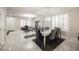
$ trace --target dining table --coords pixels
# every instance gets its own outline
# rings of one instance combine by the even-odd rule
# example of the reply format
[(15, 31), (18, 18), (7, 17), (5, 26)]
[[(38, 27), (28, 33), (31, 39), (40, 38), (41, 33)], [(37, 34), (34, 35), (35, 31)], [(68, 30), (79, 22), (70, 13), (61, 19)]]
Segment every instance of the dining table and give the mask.
[(43, 37), (44, 35), (44, 41), (43, 44), (45, 48), (46, 45), (46, 36), (48, 36), (49, 35), (51, 31), (49, 30), (45, 30), (45, 32), (41, 32), (42, 34)]

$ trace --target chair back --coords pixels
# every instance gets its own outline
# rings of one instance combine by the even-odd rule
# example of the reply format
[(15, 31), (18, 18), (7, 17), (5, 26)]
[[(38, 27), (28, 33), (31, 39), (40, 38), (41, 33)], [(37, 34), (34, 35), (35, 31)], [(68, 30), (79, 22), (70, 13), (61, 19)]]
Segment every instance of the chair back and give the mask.
[(55, 29), (57, 30), (56, 34), (56, 38), (60, 38), (61, 36), (61, 29), (56, 27)]
[(56, 34), (57, 30), (52, 30), (50, 35), (49, 38), (51, 40), (55, 39)]
[(40, 31), (41, 30), (36, 30), (36, 39), (41, 40), (43, 37)]
[(50, 40), (57, 39), (60, 37), (61, 37), (61, 29), (57, 27), (56, 26), (55, 30), (52, 30), (50, 35), (49, 38)]

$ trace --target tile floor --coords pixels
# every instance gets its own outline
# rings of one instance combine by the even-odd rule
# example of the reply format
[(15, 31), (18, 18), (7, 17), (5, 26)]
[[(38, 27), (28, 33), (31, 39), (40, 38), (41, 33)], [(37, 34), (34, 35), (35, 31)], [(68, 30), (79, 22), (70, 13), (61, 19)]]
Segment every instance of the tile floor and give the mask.
[[(3, 49), (1, 50), (6, 51), (41, 51), (41, 50), (32, 40), (36, 38), (34, 35), (34, 37), (26, 38), (25, 40), (24, 35), (25, 35), (23, 31), (19, 30), (18, 30), (14, 32), (12, 32), (7, 36), (5, 45)], [(56, 48), (55, 47), (54, 51), (78, 51), (79, 49), (79, 40), (78, 42), (77, 38), (72, 37), (68, 37), (64, 36), (66, 37), (63, 36), (66, 40), (62, 43)], [(31, 32), (29, 33), (29, 32), (26, 34), (30, 34), (30, 33), (35, 34), (35, 32)]]

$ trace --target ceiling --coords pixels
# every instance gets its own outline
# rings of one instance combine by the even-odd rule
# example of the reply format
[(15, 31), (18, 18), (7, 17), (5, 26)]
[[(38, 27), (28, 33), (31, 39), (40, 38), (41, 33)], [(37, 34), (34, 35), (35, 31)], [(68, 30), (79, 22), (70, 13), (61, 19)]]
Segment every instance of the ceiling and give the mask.
[(75, 8), (76, 7), (8, 7), (7, 9), (8, 15), (12, 15), (15, 16), (13, 15), (17, 16), (21, 16), (23, 14), (29, 14), (27, 13), (31, 14), (34, 14), (38, 16), (49, 16), (53, 15), (67, 11)]

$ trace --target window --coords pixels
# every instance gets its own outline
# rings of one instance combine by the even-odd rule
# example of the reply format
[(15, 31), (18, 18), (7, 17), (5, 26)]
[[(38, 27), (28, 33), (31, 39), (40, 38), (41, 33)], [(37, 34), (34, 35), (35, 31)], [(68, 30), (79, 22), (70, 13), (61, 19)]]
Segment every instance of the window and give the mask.
[(57, 16), (52, 16), (52, 29), (54, 29), (56, 27), (60, 27), (62, 31), (68, 31), (68, 14), (66, 12), (65, 14), (55, 15)]
[(45, 20), (44, 25), (45, 23), (45, 26), (50, 28), (51, 23), (49, 22), (51, 22), (51, 18), (49, 17), (48, 16)]
[(55, 27), (58, 27), (59, 23), (58, 25), (58, 16), (55, 16)]
[(25, 26), (26, 24), (26, 20), (25, 19), (21, 19), (20, 24), (22, 25), (20, 26)]
[(32, 26), (32, 20), (30, 19), (21, 19), (20, 23), (21, 25), (22, 26), (26, 26), (24, 25), (31, 26)]

